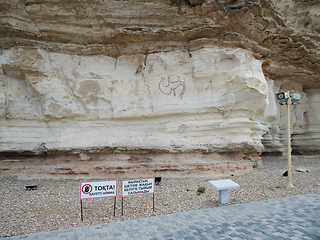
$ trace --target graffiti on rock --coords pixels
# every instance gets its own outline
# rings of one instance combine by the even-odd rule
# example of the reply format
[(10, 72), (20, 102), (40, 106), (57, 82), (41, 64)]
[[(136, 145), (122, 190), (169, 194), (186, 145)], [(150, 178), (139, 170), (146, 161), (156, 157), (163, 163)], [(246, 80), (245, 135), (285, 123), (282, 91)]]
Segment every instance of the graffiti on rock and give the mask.
[(186, 84), (184, 79), (180, 79), (182, 78), (179, 76), (177, 76), (177, 81), (172, 81), (170, 77), (167, 78), (167, 82), (166, 79), (163, 77), (161, 77), (161, 79), (159, 83), (159, 89), (162, 93), (166, 95), (170, 95), (173, 91), (173, 95), (176, 96), (176, 91), (178, 87), (182, 86), (181, 93), (180, 91), (179, 97), (182, 99), (186, 89)]

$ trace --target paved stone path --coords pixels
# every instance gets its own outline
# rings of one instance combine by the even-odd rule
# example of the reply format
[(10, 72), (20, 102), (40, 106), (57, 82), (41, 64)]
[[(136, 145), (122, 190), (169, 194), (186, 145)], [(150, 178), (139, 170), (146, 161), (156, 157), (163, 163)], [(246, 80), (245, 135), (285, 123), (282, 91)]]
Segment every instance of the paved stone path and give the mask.
[(295, 239), (320, 239), (320, 191), (319, 193), (252, 203), (228, 206), (182, 213), (121, 222), (82, 227), (78, 228), (48, 232), (5, 238), (15, 240), (19, 239), (32, 240), (40, 239), (49, 240), (74, 240), (127, 239), (151, 240), (162, 239), (230, 239)]

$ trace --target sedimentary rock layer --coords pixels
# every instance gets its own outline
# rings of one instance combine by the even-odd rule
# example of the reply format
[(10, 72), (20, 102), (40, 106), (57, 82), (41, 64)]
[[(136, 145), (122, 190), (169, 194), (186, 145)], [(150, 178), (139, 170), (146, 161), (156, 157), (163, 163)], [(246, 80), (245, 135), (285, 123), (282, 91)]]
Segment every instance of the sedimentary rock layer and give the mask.
[(315, 1), (271, 1), (239, 0), (235, 1), (185, 0), (174, 1), (164, 0), (94, 1), (74, 0), (1, 0), (0, 54), (0, 152), (31, 152), (35, 153), (77, 151), (107, 151), (206, 152), (236, 152), (259, 153), (264, 151), (281, 152), (285, 146), (286, 122), (285, 107), (279, 106), (274, 99), (274, 92), (289, 91), (303, 94), (301, 104), (292, 110), (293, 148), (297, 151), (317, 151), (319, 144), (319, 123), (318, 114), (320, 81), (319, 72), (319, 41), (320, 5)]
[(104, 147), (134, 149), (157, 149), (161, 151), (193, 151), (197, 150), (210, 151), (262, 151), (261, 134), (268, 129), (255, 119), (263, 116), (268, 100), (268, 87), (261, 68), (261, 61), (255, 59), (249, 51), (243, 49), (207, 47), (188, 52), (180, 51), (150, 54), (126, 55), (115, 58), (101, 55), (89, 56), (68, 55), (59, 53), (53, 53), (38, 49), (13, 48), (9, 51), (3, 51), (5, 62), (1, 63), (6, 78), (5, 95), (2, 105), (7, 105), (3, 110), (2, 131), (7, 133), (3, 137), (2, 150), (14, 151), (24, 148), (28, 150), (44, 147), (51, 149), (89, 149), (93, 147)]

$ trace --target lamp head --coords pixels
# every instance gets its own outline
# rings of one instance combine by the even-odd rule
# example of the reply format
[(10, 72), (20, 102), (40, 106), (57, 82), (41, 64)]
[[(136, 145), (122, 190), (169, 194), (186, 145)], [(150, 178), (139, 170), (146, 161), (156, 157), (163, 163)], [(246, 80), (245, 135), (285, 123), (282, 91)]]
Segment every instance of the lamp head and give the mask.
[(275, 94), (275, 97), (277, 101), (285, 100), (290, 98), (290, 95), (286, 92), (282, 92)]

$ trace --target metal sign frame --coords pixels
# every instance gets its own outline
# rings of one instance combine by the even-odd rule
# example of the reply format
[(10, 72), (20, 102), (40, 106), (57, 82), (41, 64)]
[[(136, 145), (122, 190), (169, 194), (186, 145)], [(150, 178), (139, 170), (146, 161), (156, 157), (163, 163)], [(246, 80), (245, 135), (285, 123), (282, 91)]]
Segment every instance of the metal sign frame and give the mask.
[(80, 196), (81, 217), (81, 219), (82, 223), (83, 221), (83, 205), (82, 200), (88, 199), (101, 198), (107, 198), (114, 197), (114, 217), (115, 215), (116, 204), (117, 190), (117, 180), (103, 180), (99, 181), (86, 181), (80, 182), (80, 192), (79, 196)]
[(154, 207), (155, 197), (155, 179), (154, 177), (152, 178), (146, 178), (136, 179), (122, 180), (121, 185), (122, 205), (121, 203), (122, 209), (122, 216), (124, 213), (124, 209), (123, 205), (124, 201), (124, 197), (135, 196), (140, 195), (153, 194), (153, 211), (155, 211), (155, 205)]

